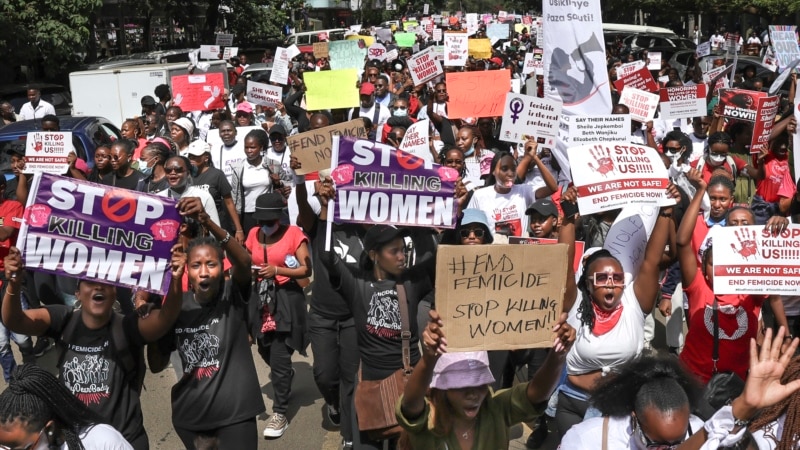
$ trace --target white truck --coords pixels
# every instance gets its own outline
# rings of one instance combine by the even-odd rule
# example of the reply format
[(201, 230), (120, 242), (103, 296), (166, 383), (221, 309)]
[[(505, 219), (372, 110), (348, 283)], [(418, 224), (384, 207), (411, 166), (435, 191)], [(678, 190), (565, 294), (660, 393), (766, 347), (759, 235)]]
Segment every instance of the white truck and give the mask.
[[(74, 116), (96, 116), (105, 117), (119, 127), (126, 118), (138, 117), (141, 115), (141, 98), (148, 95), (155, 98), (154, 91), (155, 87), (162, 84), (171, 85), (171, 76), (189, 74), (190, 63), (152, 64), (111, 69), (94, 70), (74, 72), (69, 75), (72, 98), (72, 112)], [(226, 61), (208, 61), (210, 67), (206, 73), (219, 72), (224, 73), (225, 87), (228, 88), (227, 65)], [(195, 73), (203, 73), (195, 68)]]

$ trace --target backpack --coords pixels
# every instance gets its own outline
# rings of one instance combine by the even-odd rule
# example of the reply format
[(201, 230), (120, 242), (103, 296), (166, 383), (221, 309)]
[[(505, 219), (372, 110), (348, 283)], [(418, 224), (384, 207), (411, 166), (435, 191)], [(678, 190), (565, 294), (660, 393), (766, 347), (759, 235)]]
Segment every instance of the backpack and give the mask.
[[(110, 334), (111, 348), (116, 363), (120, 364), (126, 374), (136, 374), (129, 382), (136, 392), (141, 393), (146, 370), (143, 353), (137, 358), (131, 350), (128, 340), (125, 335), (123, 327), (123, 315), (113, 311), (110, 322)], [(79, 321), (81, 320), (79, 311), (73, 310), (68, 315), (62, 332), (56, 343), (61, 351), (58, 360), (58, 367), (63, 368), (67, 351), (67, 342), (71, 341), (77, 327)]]

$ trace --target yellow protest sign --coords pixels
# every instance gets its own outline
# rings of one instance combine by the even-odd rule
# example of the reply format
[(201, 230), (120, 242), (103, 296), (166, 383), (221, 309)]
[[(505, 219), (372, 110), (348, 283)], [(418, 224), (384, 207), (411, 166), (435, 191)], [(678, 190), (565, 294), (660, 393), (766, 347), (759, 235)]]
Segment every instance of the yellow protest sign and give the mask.
[(468, 55), (476, 59), (489, 59), (492, 55), (492, 51), (491, 40), (487, 38), (480, 39), (468, 39)]
[(375, 42), (375, 38), (373, 36), (357, 35), (350, 35), (345, 38), (347, 40), (363, 40), (365, 44), (366, 48), (370, 46)]
[(358, 77), (358, 71), (354, 69), (335, 70), (314, 72), (304, 72), (304, 82), (306, 86), (306, 110), (311, 111), (317, 111), (327, 109), (347, 108), (359, 106), (359, 96), (356, 84)]
[(295, 171), (298, 175), (302, 175), (321, 170), (331, 168), (331, 155), (333, 136), (337, 135), (367, 138), (368, 133), (363, 119), (359, 118), (350, 121), (329, 126), (286, 137), (286, 142), (293, 156), (297, 158), (303, 167)]
[(498, 245), (456, 246), (442, 245), (437, 248), (436, 307), (443, 321), (449, 351), (503, 350), (550, 347), (552, 343), (552, 329), (562, 312), (567, 268), (567, 244), (547, 245)]

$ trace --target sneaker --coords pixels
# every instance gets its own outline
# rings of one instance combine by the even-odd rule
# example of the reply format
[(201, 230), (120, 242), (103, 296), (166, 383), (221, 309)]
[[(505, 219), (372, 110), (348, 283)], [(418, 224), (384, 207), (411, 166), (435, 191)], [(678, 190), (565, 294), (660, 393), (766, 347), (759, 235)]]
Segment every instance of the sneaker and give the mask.
[(39, 337), (36, 343), (33, 348), (33, 352), (35, 356), (40, 357), (54, 346), (53, 342), (51, 339), (44, 337)]
[(341, 412), (332, 405), (328, 404), (326, 406), (327, 416), (329, 420), (334, 426), (339, 427), (341, 419)]
[(342, 450), (348, 450), (353, 449), (353, 442), (351, 441), (342, 440)]
[(278, 438), (282, 436), (288, 427), (288, 421), (285, 415), (278, 413), (273, 413), (267, 422), (267, 424), (262, 435), (266, 438)]

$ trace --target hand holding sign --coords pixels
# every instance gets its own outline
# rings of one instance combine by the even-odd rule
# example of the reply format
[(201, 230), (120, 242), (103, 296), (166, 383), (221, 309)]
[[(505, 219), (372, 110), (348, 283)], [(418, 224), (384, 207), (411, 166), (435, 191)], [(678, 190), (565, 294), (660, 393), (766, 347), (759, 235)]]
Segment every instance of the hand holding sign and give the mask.
[(196, 220), (202, 224), (206, 224), (210, 219), (204, 208), (201, 200), (197, 197), (184, 197), (179, 200), (176, 206), (181, 216), (185, 218), (190, 218)]
[(423, 333), (423, 344), (422, 346), (425, 356), (433, 357), (437, 357), (447, 352), (447, 342), (443, 329), (444, 325), (437, 311), (433, 310), (429, 310), (429, 321)]
[(184, 250), (182, 245), (176, 244), (171, 250), (172, 256), (171, 263), (172, 273), (173, 279), (180, 280), (184, 273), (187, 262), (187, 256)]
[(12, 286), (9, 287), (17, 287), (17, 289), (11, 289), (12, 291), (19, 292), (18, 286), (22, 281), (22, 277), (17, 275), (22, 273), (23, 277), (25, 272), (20, 250), (17, 248), (12, 246), (9, 250), (8, 254), (4, 259), (5, 274), (6, 278)]

